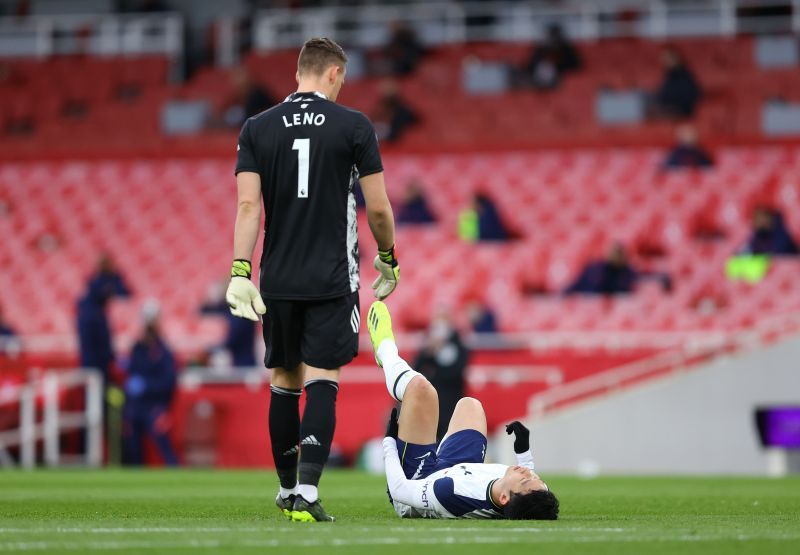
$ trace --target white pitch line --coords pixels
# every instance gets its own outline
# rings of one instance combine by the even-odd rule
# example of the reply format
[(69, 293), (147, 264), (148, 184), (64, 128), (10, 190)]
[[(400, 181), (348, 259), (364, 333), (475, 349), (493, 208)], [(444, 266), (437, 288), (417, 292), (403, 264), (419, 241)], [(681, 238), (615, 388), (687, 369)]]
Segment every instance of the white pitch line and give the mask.
[(441, 527), (391, 527), (390, 531), (401, 532), (454, 532), (458, 533), (463, 532), (503, 533), (510, 532), (532, 533), (547, 532), (599, 532), (614, 533), (631, 532), (633, 529), (613, 528), (571, 527), (563, 527), (556, 524), (552, 527), (547, 528), (531, 527), (498, 527), (493, 529), (486, 527), (461, 527), (457, 526)]
[[(194, 540), (165, 542), (145, 541), (119, 541), (87, 542), (83, 543), (43, 541), (29, 542), (10, 542), (0, 543), (0, 551), (23, 551), (64, 550), (77, 551), (96, 550), (146, 549), (191, 548), (216, 549), (240, 546), (257, 548), (280, 547), (339, 547), (405, 545), (438, 545), (495, 544), (524, 543), (525, 538), (518, 537), (470, 536), (447, 536), (436, 538), (400, 537), (348, 539), (343, 538), (321, 539), (300, 539), (292, 541), (272, 540), (246, 540), (230, 543), (217, 540)], [(675, 542), (695, 542), (714, 541), (733, 538), (724, 535), (684, 536), (633, 537), (619, 536), (612, 537), (594, 536), (568, 538), (567, 543), (630, 542), (654, 541)], [(797, 540), (800, 536), (791, 535), (737, 536), (738, 541), (748, 541), (766, 539)], [(552, 538), (548, 541), (562, 541)]]
[(127, 528), (123, 527), (111, 528), (67, 528), (63, 527), (51, 528), (43, 528), (0, 528), (0, 534), (23, 533), (78, 534), (90, 533), (91, 534), (121, 534), (125, 533), (138, 534), (165, 533), (215, 533), (238, 532), (257, 532), (267, 530), (263, 528), (239, 528), (217, 527), (200, 528), (152, 527), (141, 527)]
[[(414, 545), (458, 545), (479, 544), (492, 545), (497, 544), (522, 543), (520, 538), (515, 538), (488, 536), (475, 536), (465, 537), (448, 536), (437, 538), (415, 538), (399, 537), (352, 539), (339, 538), (298, 540), (289, 542), (278, 540), (245, 540), (229, 543), (216, 540), (188, 540), (184, 542), (176, 541), (142, 541), (66, 542), (43, 541), (29, 542), (8, 542), (0, 543), (0, 551), (31, 551), (54, 550), (81, 551), (107, 551), (129, 549), (143, 549), (198, 548), (211, 549), (232, 548), (237, 546), (255, 548), (294, 547), (306, 548), (317, 547), (336, 547)], [(604, 541), (600, 538), (593, 538), (589, 541)]]
[[(43, 528), (0, 528), (0, 534), (117, 534), (163, 534), (198, 533), (258, 533), (267, 532), (272, 533), (279, 532), (293, 533), (297, 529), (289, 527), (265, 527), (111, 527), (91, 528), (69, 527)], [(516, 533), (589, 532), (620, 533), (633, 530), (620, 528), (563, 527), (557, 526), (550, 528), (526, 527), (500, 527), (496, 528), (482, 527), (461, 527), (457, 526), (439, 527), (426, 527), (414, 526), (389, 528), (391, 532), (412, 533), (418, 532), (433, 533), (453, 533), (470, 532), (493, 533)], [(347, 528), (352, 532), (373, 532), (371, 528)], [(319, 531), (330, 532), (336, 531), (332, 526)]]

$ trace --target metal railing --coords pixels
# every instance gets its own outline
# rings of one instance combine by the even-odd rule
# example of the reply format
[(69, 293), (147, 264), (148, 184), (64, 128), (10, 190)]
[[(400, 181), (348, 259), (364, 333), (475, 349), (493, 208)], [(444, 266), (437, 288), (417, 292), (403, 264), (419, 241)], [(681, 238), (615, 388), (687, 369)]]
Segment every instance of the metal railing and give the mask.
[[(740, 33), (800, 32), (800, 0), (707, 0), (689, 1), (643, 0), (635, 2), (629, 0), (570, 1), (555, 6), (534, 2), (421, 2), (394, 5), (325, 7), (300, 10), (272, 9), (257, 12), (253, 24), (253, 45), (258, 50), (266, 50), (297, 47), (312, 36), (330, 36), (348, 47), (366, 48), (384, 45), (390, 36), (392, 24), (400, 22), (414, 28), (421, 42), (430, 45), (476, 41), (526, 42), (541, 39), (550, 23), (559, 23), (572, 40), (593, 40), (612, 37), (639, 37), (655, 39), (697, 36), (730, 36)], [(754, 16), (738, 10), (755, 6), (766, 7), (791, 5), (791, 16)]]
[(183, 53), (183, 17), (176, 13), (162, 14), (123, 14), (49, 15), (0, 18), (0, 57), (44, 57), (63, 54), (85, 54), (104, 56), (161, 54), (179, 61)]
[[(103, 409), (102, 378), (97, 370), (78, 369), (67, 371), (48, 371), (41, 377), (20, 385), (15, 391), (6, 391), (0, 399), (0, 407), (19, 405), (19, 426), (15, 429), (0, 431), (0, 466), (13, 466), (14, 462), (8, 448), (19, 447), (19, 465), (25, 468), (33, 468), (37, 462), (37, 445), (42, 442), (44, 464), (53, 467), (62, 464), (83, 464), (96, 467), (102, 464), (102, 433)], [(61, 454), (61, 434), (66, 431), (85, 430), (85, 454), (68, 457)], [(61, 408), (60, 395), (63, 391), (81, 387), (85, 392), (85, 408), (81, 411), (66, 412)], [(36, 409), (41, 400), (42, 411)], [(37, 415), (41, 411), (41, 420)]]
[[(563, 371), (558, 366), (550, 365), (477, 364), (468, 366), (465, 380), (471, 385), (478, 387), (494, 384), (510, 387), (520, 383), (541, 383), (552, 386), (562, 383), (564, 378)], [(196, 389), (203, 385), (217, 384), (236, 385), (244, 385), (252, 390), (257, 390), (270, 382), (270, 372), (261, 367), (243, 368), (192, 367), (183, 371), (180, 376), (180, 386), (190, 390)], [(341, 373), (341, 383), (357, 383), (382, 384), (386, 380), (383, 372), (376, 366), (350, 365)]]
[[(753, 334), (752, 330), (736, 330), (624, 331), (545, 331), (486, 334), (467, 334), (464, 338), (466, 345), (471, 349), (507, 351), (518, 350), (546, 351), (556, 349), (623, 351), (634, 349), (645, 349), (662, 350), (687, 346), (691, 349), (714, 347), (730, 342), (734, 337), (740, 337), (744, 334)], [(15, 351), (35, 355), (76, 352), (78, 348), (77, 337), (73, 334), (40, 334), (24, 336)], [(170, 346), (178, 352), (193, 352), (203, 350), (219, 339), (206, 336), (168, 336)], [(417, 351), (424, 345), (426, 334), (419, 332), (397, 334), (398, 343), (404, 350)], [(131, 334), (116, 334), (114, 340), (116, 352), (126, 352), (137, 338)], [(363, 333), (360, 337), (360, 351), (369, 352), (372, 348), (368, 337)]]

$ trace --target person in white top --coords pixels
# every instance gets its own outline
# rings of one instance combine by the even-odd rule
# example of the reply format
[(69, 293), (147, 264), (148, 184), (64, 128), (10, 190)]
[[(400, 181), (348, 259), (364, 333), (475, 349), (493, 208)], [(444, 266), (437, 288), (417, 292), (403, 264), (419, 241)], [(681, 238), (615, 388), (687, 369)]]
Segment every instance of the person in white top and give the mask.
[(436, 434), (439, 416), (437, 392), (426, 378), (412, 369), (400, 356), (392, 333), (390, 315), (385, 304), (379, 301), (371, 306), (367, 320), (368, 328), (378, 364), (383, 368), (389, 393), (392, 398), (402, 403), (400, 412), (393, 410), (383, 443), (385, 469), (388, 485), (388, 494), (396, 512), (402, 518), (425, 518), (531, 519), (554, 520), (558, 517), (559, 501), (543, 480), (535, 473), (528, 429), (516, 420), (506, 427), (506, 432), (515, 436), (514, 447), (518, 464), (513, 466), (485, 463), (487, 426), (485, 414), (480, 401), (466, 396), (459, 401), (442, 441), (436, 445)]

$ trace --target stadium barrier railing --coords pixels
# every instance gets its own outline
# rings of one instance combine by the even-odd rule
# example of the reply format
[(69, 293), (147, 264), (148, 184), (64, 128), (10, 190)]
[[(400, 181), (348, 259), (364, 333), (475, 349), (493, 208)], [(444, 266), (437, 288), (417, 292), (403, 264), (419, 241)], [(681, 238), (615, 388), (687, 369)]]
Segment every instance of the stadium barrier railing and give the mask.
[[(741, 339), (748, 330), (691, 330), (669, 331), (642, 331), (632, 330), (604, 331), (589, 330), (585, 331), (543, 331), (512, 333), (469, 334), (464, 337), (467, 348), (475, 350), (492, 350), (501, 351), (523, 349), (535, 351), (546, 351), (556, 349), (622, 351), (628, 349), (664, 349), (677, 348), (700, 349), (711, 348), (726, 344), (737, 338)], [(52, 353), (73, 353), (77, 351), (77, 337), (71, 334), (37, 334), (25, 336), (19, 348), (21, 354), (44, 355)], [(204, 351), (215, 338), (197, 335), (169, 336), (170, 345), (179, 353)], [(420, 332), (397, 333), (398, 343), (405, 350), (416, 352), (425, 344), (425, 334)], [(131, 347), (136, 337), (131, 333), (120, 333), (115, 335), (114, 344), (117, 352), (125, 352)], [(368, 337), (362, 333), (359, 346), (360, 352), (370, 352), (372, 347)], [(772, 325), (779, 331), (784, 327), (777, 319)]]
[[(491, 383), (514, 385), (524, 382), (531, 383), (541, 383), (551, 386), (564, 382), (564, 374), (558, 366), (529, 364), (473, 364), (468, 367), (466, 379), (469, 384), (482, 386)], [(237, 368), (191, 367), (180, 374), (180, 385), (190, 390), (197, 389), (204, 385), (243, 385), (252, 390), (256, 390), (270, 382), (270, 372), (262, 367)], [(347, 367), (347, 371), (342, 373), (341, 379), (342, 383), (383, 384), (385, 380), (383, 373), (375, 366), (352, 365)]]
[(752, 15), (741, 9), (754, 6), (752, 0), (730, 0), (672, 3), (652, 0), (637, 3), (635, 10), (631, 10), (630, 2), (617, 1), (564, 3), (557, 6), (531, 2), (421, 2), (409, 4), (307, 8), (303, 10), (276, 8), (258, 11), (254, 19), (252, 42), (256, 50), (269, 50), (298, 47), (310, 36), (332, 36), (352, 47), (368, 48), (382, 46), (388, 38), (390, 24), (401, 22), (414, 28), (423, 43), (430, 45), (476, 41), (527, 42), (543, 38), (549, 25), (556, 21), (563, 26), (568, 37), (575, 40), (595, 40), (604, 38), (637, 37), (656, 39), (698, 36), (731, 36), (744, 33), (800, 32), (800, 0), (791, 0), (780, 5), (791, 9), (791, 15)]
[(38, 57), (45, 58), (55, 55), (84, 54), (99, 56), (139, 55), (162, 54), (176, 60), (182, 59), (184, 19), (179, 13), (172, 12), (164, 14), (133, 13), (129, 14), (90, 14), (36, 15), (24, 17), (0, 17), (0, 58)]
[[(20, 424), (14, 429), (0, 431), (0, 466), (14, 466), (14, 461), (8, 449), (19, 447), (19, 465), (25, 468), (34, 468), (37, 463), (37, 445), (42, 442), (44, 464), (51, 467), (67, 464), (83, 464), (87, 466), (98, 467), (102, 464), (103, 403), (102, 379), (98, 371), (91, 369), (75, 369), (66, 371), (47, 371), (42, 376), (14, 387), (6, 387), (0, 396), (0, 406), (18, 406)], [(67, 456), (61, 453), (61, 434), (65, 432), (85, 430), (85, 451), (83, 455)], [(62, 408), (61, 397), (64, 391), (82, 388), (85, 396), (84, 407), (81, 411), (67, 411)]]

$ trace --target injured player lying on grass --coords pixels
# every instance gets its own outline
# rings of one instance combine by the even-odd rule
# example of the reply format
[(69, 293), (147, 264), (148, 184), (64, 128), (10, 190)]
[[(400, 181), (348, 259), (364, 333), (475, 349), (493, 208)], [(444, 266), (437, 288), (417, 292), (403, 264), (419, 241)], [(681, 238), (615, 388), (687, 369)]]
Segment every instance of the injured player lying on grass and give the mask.
[(507, 425), (507, 433), (515, 435), (514, 447), (518, 466), (485, 463), (487, 425), (484, 411), (478, 400), (464, 397), (457, 405), (444, 437), (437, 447), (438, 399), (436, 390), (425, 377), (412, 369), (399, 355), (392, 331), (390, 314), (384, 302), (374, 302), (370, 309), (367, 322), (378, 365), (385, 371), (387, 389), (392, 398), (402, 403), (399, 417), (394, 409), (383, 443), (385, 468), (390, 499), (398, 515), (403, 518), (427, 518), (538, 519), (557, 520), (559, 501), (536, 473), (529, 443), (529, 431), (519, 421)]

